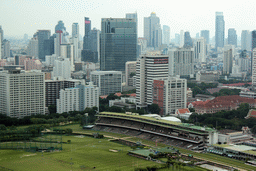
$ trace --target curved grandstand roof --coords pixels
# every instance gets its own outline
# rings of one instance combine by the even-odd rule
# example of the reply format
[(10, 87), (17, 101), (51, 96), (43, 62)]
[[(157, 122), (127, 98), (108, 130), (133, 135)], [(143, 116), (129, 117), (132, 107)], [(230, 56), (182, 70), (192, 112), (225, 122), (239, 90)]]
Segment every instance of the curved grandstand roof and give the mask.
[(181, 123), (181, 120), (175, 117), (169, 116), (167, 117), (163, 117), (160, 119), (165, 120), (175, 122)]

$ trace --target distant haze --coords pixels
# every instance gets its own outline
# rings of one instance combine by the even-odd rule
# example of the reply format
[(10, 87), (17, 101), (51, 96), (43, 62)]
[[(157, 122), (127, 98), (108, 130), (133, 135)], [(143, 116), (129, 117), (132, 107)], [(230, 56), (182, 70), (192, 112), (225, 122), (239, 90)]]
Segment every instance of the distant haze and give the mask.
[(76, 22), (79, 23), (80, 34), (84, 36), (84, 17), (89, 17), (92, 22), (92, 28), (95, 27), (100, 30), (101, 18), (124, 18), (126, 13), (133, 13), (137, 11), (138, 19), (138, 36), (143, 38), (143, 25), (144, 17), (148, 17), (154, 11), (159, 18), (161, 25), (169, 25), (172, 39), (175, 34), (181, 32), (179, 30), (190, 31), (192, 37), (195, 37), (196, 33), (202, 30), (210, 30), (210, 37), (213, 37), (215, 33), (215, 12), (220, 11), (224, 13), (225, 27), (225, 37), (227, 37), (227, 32), (229, 28), (236, 28), (238, 37), (241, 37), (241, 30), (252, 30), (256, 29), (256, 0), (250, 0), (239, 1), (235, 0), (214, 0), (210, 1), (206, 0), (153, 0), (89, 0), (82, 0), (0, 0), (0, 23), (4, 31), (4, 35), (13, 36), (23, 36), (25, 33), (31, 36), (39, 29), (49, 29), (53, 34), (55, 26), (59, 20), (63, 21), (68, 31), (71, 35), (72, 23)]

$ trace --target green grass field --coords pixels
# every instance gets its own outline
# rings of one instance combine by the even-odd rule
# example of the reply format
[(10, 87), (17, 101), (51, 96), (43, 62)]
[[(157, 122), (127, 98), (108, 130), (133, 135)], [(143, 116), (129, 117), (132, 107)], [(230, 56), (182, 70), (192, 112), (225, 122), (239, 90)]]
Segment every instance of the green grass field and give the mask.
[[(80, 138), (73, 136), (63, 136), (63, 141), (71, 140), (71, 144), (63, 144), (63, 151), (59, 152), (47, 153), (31, 153), (22, 151), (8, 150), (0, 150), (0, 171), (2, 166), (3, 167), (13, 170), (27, 171), (32, 170), (72, 170), (95, 170), (100, 170), (104, 171), (109, 170), (134, 170), (135, 167), (144, 167), (158, 164), (153, 162), (135, 158), (127, 155), (127, 153), (131, 148), (118, 143), (110, 142), (107, 138), (101, 139), (96, 139), (89, 137)], [(217, 162), (246, 170), (256, 170), (256, 167), (245, 165), (243, 161), (236, 160), (209, 153), (205, 154), (193, 152), (185, 149), (178, 148), (182, 153), (191, 154), (196, 157)], [(155, 142), (140, 139), (119, 134), (104, 132), (99, 132), (111, 138), (111, 137), (116, 137), (121, 138), (126, 137), (135, 142), (140, 141), (145, 144), (155, 146)], [(88, 130), (84, 130), (77, 124), (75, 125), (70, 125), (57, 127), (62, 129), (71, 128), (75, 132), (92, 134), (99, 131)], [(165, 147), (166, 145), (161, 143), (157, 143), (157, 147)], [(188, 170), (202, 170), (198, 168), (194, 169), (192, 168), (184, 167)], [(111, 152), (110, 149), (118, 150), (118, 152)], [(96, 169), (92, 168), (96, 166)]]

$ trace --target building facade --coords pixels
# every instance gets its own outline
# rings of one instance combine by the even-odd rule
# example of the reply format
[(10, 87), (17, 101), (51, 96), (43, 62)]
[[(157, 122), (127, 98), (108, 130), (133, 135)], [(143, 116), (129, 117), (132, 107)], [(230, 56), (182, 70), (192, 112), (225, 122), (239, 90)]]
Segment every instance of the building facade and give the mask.
[(167, 47), (170, 43), (170, 27), (166, 25), (163, 25), (163, 44), (167, 44)]
[(115, 70), (116, 71), (125, 71), (125, 62), (130, 61), (135, 61), (136, 59), (137, 47), (137, 32), (136, 23), (135, 19), (119, 18), (103, 18), (101, 22), (100, 48), (100, 69), (103, 71)]
[(155, 12), (152, 12), (150, 16), (148, 17), (144, 17), (144, 38), (148, 39), (147, 40), (147, 45), (148, 47), (152, 47), (156, 48), (159, 47), (162, 43), (162, 32), (161, 28), (160, 21), (159, 17), (157, 17)]
[(200, 38), (196, 41), (195, 52), (194, 50), (195, 54), (195, 61), (196, 63), (201, 62), (199, 63), (206, 62), (206, 42), (204, 38), (205, 37), (202, 37)]
[(138, 59), (136, 66), (136, 106), (140, 108), (145, 107), (147, 107), (147, 105), (151, 105), (153, 102), (153, 97), (152, 93), (153, 87), (152, 88), (153, 82), (153, 80), (163, 78), (167, 78), (169, 74), (169, 56), (167, 55), (162, 55), (158, 53), (153, 53), (149, 54), (143, 55)]
[(54, 77), (58, 78), (57, 77), (65, 79), (70, 79), (71, 77), (71, 63), (69, 59), (67, 58), (58, 58), (58, 59), (54, 61), (54, 65), (52, 75), (53, 79)]
[(224, 52), (223, 67), (223, 74), (231, 74), (232, 72), (233, 62), (233, 58), (232, 49), (230, 49), (225, 51)]
[(217, 50), (218, 48), (222, 48), (224, 47), (225, 31), (225, 23), (224, 19), (223, 12), (216, 12), (215, 25), (215, 49)]
[(24, 72), (19, 70), (13, 69), (12, 71), (11, 69), (8, 71), (4, 71), (0, 72), (0, 83), (1, 81), (0, 90), (0, 113), (4, 114), (10, 117), (21, 118), (28, 116), (39, 114), (45, 114), (45, 93), (44, 74), (39, 71), (28, 72)]
[(256, 48), (254, 48), (252, 52), (252, 86), (254, 86), (255, 88), (256, 84)]
[(236, 47), (237, 47), (237, 37), (236, 30), (234, 28), (230, 28), (229, 30), (228, 28), (228, 44), (233, 45)]
[(249, 52), (250, 50), (251, 52), (251, 34), (249, 30), (242, 30), (241, 37), (241, 50), (245, 50)]
[(99, 87), (99, 95), (108, 95), (112, 93), (121, 92), (122, 92), (122, 72), (118, 71), (93, 71), (91, 72), (90, 81), (95, 85), (98, 87)]
[(45, 48), (44, 50), (45, 44), (45, 40), (49, 39), (51, 34), (50, 30), (38, 30), (37, 34), (38, 42), (38, 56), (40, 60), (44, 61), (45, 59)]
[(202, 37), (206, 40), (206, 44), (209, 44), (210, 37), (209, 39), (210, 35), (209, 37), (209, 30), (201, 30), (201, 34), (200, 37)]
[(182, 76), (189, 76), (194, 74), (194, 49), (190, 48), (178, 48), (176, 49), (171, 49), (169, 52), (170, 60), (169, 65), (170, 75), (173, 76), (179, 75)]
[(187, 102), (187, 83), (186, 79), (182, 79), (174, 77), (169, 77), (167, 78), (154, 80), (153, 83), (153, 103), (156, 104), (160, 107), (161, 111), (160, 110), (160, 115), (164, 115), (175, 114), (176, 109), (182, 109), (186, 108)]
[(130, 61), (126, 62), (125, 68), (126, 80), (126, 86), (133, 86), (133, 76), (137, 75), (136, 74), (136, 63), (138, 62), (134, 61)]

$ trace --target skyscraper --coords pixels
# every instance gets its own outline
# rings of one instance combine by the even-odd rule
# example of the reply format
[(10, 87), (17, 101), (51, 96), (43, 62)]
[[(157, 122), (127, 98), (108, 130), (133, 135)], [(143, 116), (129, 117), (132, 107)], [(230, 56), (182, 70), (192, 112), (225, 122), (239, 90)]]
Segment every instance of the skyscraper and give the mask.
[(184, 35), (184, 48), (192, 48), (193, 47), (193, 43), (192, 39), (190, 35), (190, 32), (186, 31)]
[(170, 43), (170, 27), (166, 25), (163, 25), (163, 44), (165, 44), (169, 45)]
[(37, 34), (38, 42), (38, 56), (40, 60), (45, 61), (45, 55), (46, 55), (45, 51), (44, 47), (45, 49), (45, 40), (49, 39), (50, 38), (50, 34), (51, 34), (50, 30), (38, 30)]
[(0, 41), (2, 42), (4, 38), (4, 32), (1, 25), (0, 26), (0, 31), (1, 37)]
[(180, 34), (176, 33), (175, 36), (175, 43), (178, 45), (180, 45)]
[(215, 49), (217, 50), (218, 47), (222, 48), (224, 47), (225, 31), (225, 23), (224, 19), (223, 12), (216, 12), (215, 27)]
[(235, 45), (236, 48), (237, 45), (237, 37), (236, 30), (234, 28), (230, 28), (228, 31), (228, 44)]
[(103, 18), (101, 24), (100, 47), (100, 69), (103, 71), (115, 70), (118, 71), (125, 71), (125, 63), (128, 61), (135, 61), (136, 59), (137, 47), (137, 33), (136, 22), (134, 19), (118, 18)]
[(78, 23), (73, 23), (72, 26), (72, 37), (79, 37), (79, 27)]
[(256, 61), (253, 61), (256, 59), (255, 55), (256, 41), (256, 30), (253, 30), (251, 33), (251, 39), (252, 43), (251, 41), (252, 45), (251, 50), (252, 51), (251, 58), (251, 71), (252, 75), (256, 73), (256, 69), (254, 69), (254, 66), (256, 66)]
[(229, 50), (224, 51), (223, 68), (223, 74), (230, 74), (232, 73), (233, 59), (232, 49), (227, 49)]
[(256, 82), (256, 48), (255, 48), (253, 49), (252, 50), (252, 84), (255, 90)]
[(241, 37), (241, 50), (245, 50), (249, 52), (251, 51), (251, 34), (249, 30), (242, 30)]
[(199, 38), (196, 42), (195, 51), (195, 62), (199, 62), (203, 63), (201, 62), (206, 62), (206, 42), (204, 37)]
[(0, 59), (2, 59), (2, 44), (1, 40), (2, 36), (2, 33), (0, 31)]
[(144, 17), (144, 38), (146, 38), (147, 39), (148, 47), (152, 47), (156, 48), (160, 46), (162, 43), (162, 32), (161, 28), (160, 21), (159, 17), (157, 17), (155, 12), (152, 12), (150, 17)]
[(204, 37), (206, 41), (206, 44), (209, 44), (209, 30), (201, 30), (201, 36), (199, 37)]
[(141, 107), (139, 108), (146, 107), (148, 106), (146, 105), (151, 105), (153, 102), (153, 89), (152, 84), (153, 86), (153, 80), (163, 78), (167, 78), (169, 74), (169, 56), (167, 55), (163, 55), (156, 53), (152, 53), (150, 54), (144, 55), (139, 58), (136, 65), (136, 106)]
[(66, 27), (64, 25), (63, 21), (59, 20), (61, 21), (58, 21), (58, 23), (55, 27), (55, 33), (57, 33), (57, 31), (61, 31), (60, 30), (64, 32), (65, 30), (66, 32)]
[(252, 30), (251, 36), (252, 44), (252, 48), (251, 48), (253, 52), (254, 48), (256, 48), (256, 30), (254, 30), (253, 32)]
[(90, 21), (88, 17), (85, 17), (85, 29), (83, 43), (83, 50), (90, 49), (89, 38), (89, 34), (91, 30), (91, 19)]

